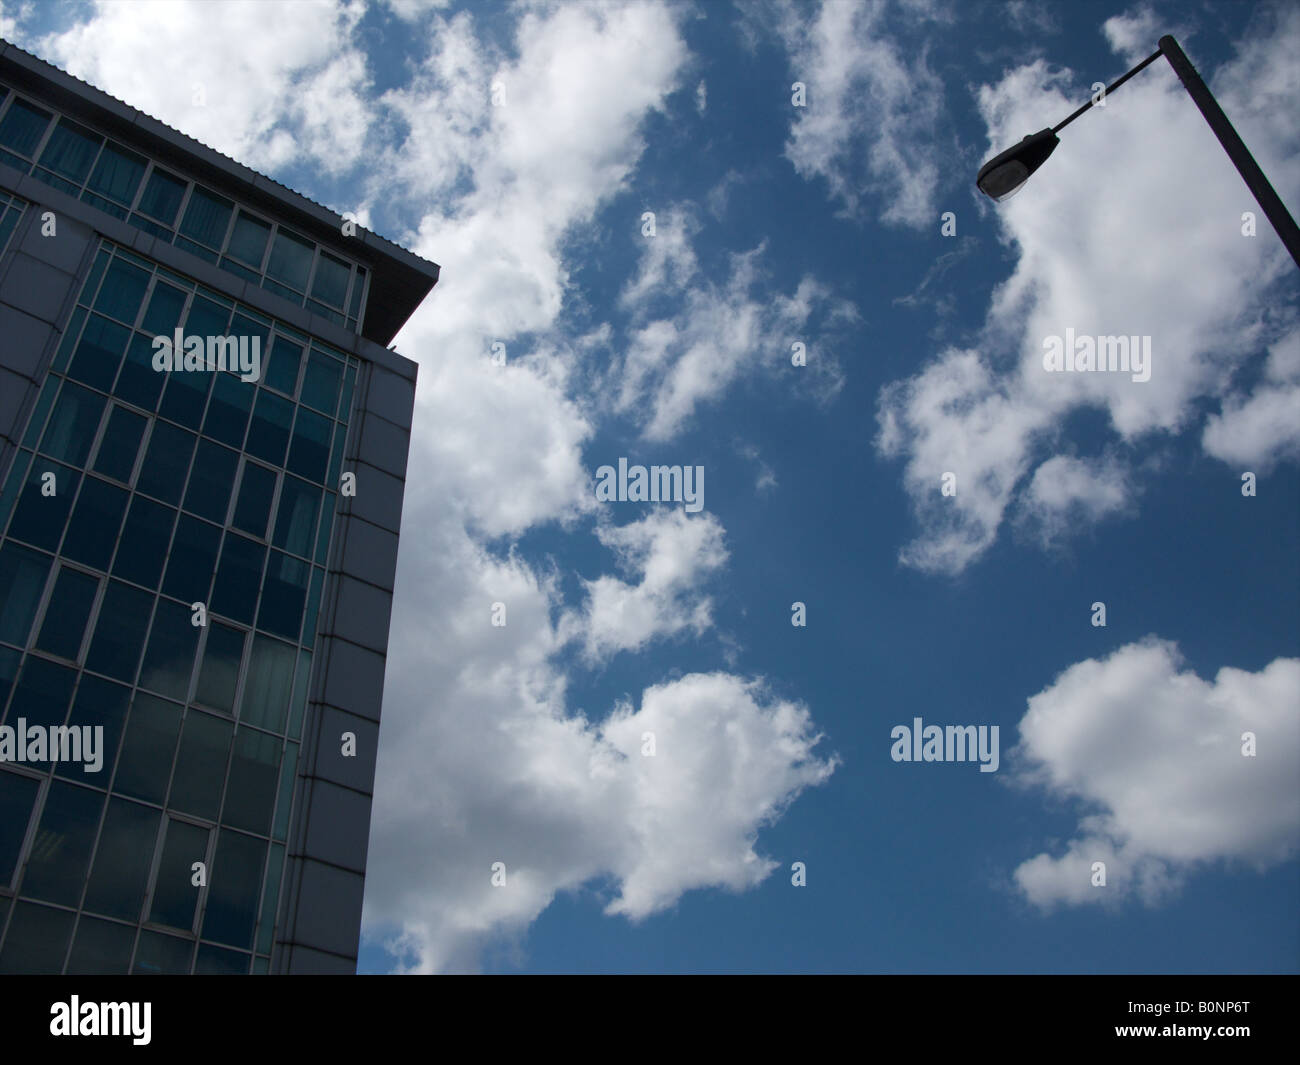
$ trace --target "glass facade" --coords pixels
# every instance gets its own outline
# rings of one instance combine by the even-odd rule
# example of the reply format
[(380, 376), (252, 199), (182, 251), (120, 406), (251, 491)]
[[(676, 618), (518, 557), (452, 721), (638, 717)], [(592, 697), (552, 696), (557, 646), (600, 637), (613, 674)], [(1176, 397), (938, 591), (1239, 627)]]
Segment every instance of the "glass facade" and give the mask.
[[(93, 774), (71, 761), (4, 763), (0, 771), (0, 973), (265, 972), (268, 967), (339, 477), (352, 411), (359, 361), (116, 245), (101, 241), (0, 493), (0, 725), (102, 727), (102, 769)], [(346, 298), (350, 266), (273, 226), (81, 128), (6, 95), (0, 137), (5, 162), (25, 156), (49, 175), (149, 218), (313, 299)], [(231, 372), (156, 372), (152, 340), (179, 327), (188, 335), (256, 337), (262, 353), (262, 379), (247, 383)], [(9, 214), (23, 206), (0, 196), (0, 239)], [(199, 861), (207, 882), (194, 884)]]
[[(46, 107), (40, 106), (0, 85), (0, 161), (133, 225), (354, 332), (363, 316), (368, 275), (365, 268), (187, 178)], [(0, 239), (5, 234), (0, 216)]]

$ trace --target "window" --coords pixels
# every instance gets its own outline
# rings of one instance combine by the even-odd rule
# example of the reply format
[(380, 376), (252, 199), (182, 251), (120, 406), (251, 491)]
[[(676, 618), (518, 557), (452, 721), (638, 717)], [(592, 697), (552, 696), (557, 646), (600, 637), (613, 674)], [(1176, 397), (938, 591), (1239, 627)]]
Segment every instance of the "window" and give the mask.
[(207, 602), (209, 589), (215, 569), (221, 532), (218, 527), (182, 513), (177, 529), (162, 588), (166, 595), (175, 597), (186, 603)]
[(93, 912), (137, 922), (143, 904), (161, 816), (157, 810), (125, 799), (113, 797), (108, 806), (83, 907)]
[(219, 814), (222, 792), (233, 734), (233, 722), (192, 709), (186, 714), (171, 794), (168, 805), (177, 811), (215, 822)]
[(205, 439), (201, 439), (198, 448), (185, 499), (185, 509), (217, 523), (224, 524), (238, 462), (238, 453)]
[(321, 488), (287, 475), (283, 478), (273, 540), (274, 546), (304, 557), (310, 557), (321, 495)]
[(187, 931), (192, 931), (199, 892), (195, 890), (191, 882), (193, 861), (207, 861), (209, 830), (168, 817), (166, 836), (158, 869), (150, 915), (150, 921)]
[(297, 415), (287, 467), (292, 472), (314, 481), (322, 481), (325, 477), (329, 456), (330, 435), (333, 425), (332, 421), (300, 407)]
[(207, 641), (195, 695), (196, 701), (228, 714), (233, 712), (237, 680), (244, 650), (245, 634), (240, 630), (212, 621), (208, 627)]
[(164, 335), (171, 336), (176, 326), (180, 324), (183, 310), (187, 294), (184, 291), (157, 280), (147, 310), (140, 327), (153, 336)]
[(41, 166), (79, 186), (84, 182), (104, 138), (61, 117), (46, 143), (39, 160)]
[[(266, 270), (267, 278), (281, 282), (291, 290), (286, 293), (279, 285), (274, 290), (298, 302), (306, 288), (315, 249), (314, 244), (283, 229), (278, 229)], [(273, 286), (264, 282), (264, 288)]]
[(265, 390), (259, 391), (245, 447), (247, 452), (274, 466), (283, 466), (293, 415), (293, 404)]
[(239, 716), (241, 722), (276, 732), (283, 731), (291, 693), (296, 656), (294, 647), (258, 633), (254, 639), (248, 674)]
[(51, 113), (35, 106), (21, 99), (15, 98), (4, 118), (0, 123), (0, 144), (22, 155), (30, 157), (40, 140), (51, 118)]
[(112, 571), (113, 576), (153, 589), (158, 587), (177, 512), (173, 509), (137, 495), (133, 499), (129, 508)]
[(68, 370), (68, 375), (107, 392), (111, 387), (124, 350), (131, 335), (129, 329), (98, 314), (90, 314)]
[(125, 490), (95, 477), (87, 477), (77, 500), (62, 547), (64, 557), (99, 570), (108, 570), (128, 500), (128, 494)]
[(9, 888), (27, 830), (39, 787), (39, 781), (34, 778), (0, 770), (0, 888)]
[(193, 625), (190, 607), (160, 597), (156, 610), (150, 639), (142, 664), (139, 683), (142, 687), (180, 701), (186, 701), (197, 648), (199, 629)]
[(203, 938), (238, 947), (252, 949), (258, 897), (266, 855), (267, 842), (223, 828), (219, 831), (202, 931)]
[[(80, 480), (78, 471), (38, 458), (33, 463), (10, 523), (8, 536), (54, 553), (57, 548)], [(42, 488), (47, 483), (57, 485), (56, 494), (49, 496), (43, 495)], [(45, 473), (54, 476), (52, 481), (43, 480)]]
[(172, 762), (180, 726), (181, 710), (179, 706), (139, 692), (135, 697), (128, 720), (116, 777), (113, 783), (114, 792), (151, 802), (161, 804), (167, 792)]
[(75, 670), (29, 654), (23, 664), (9, 713), (11, 719), (21, 715), (32, 725), (57, 728), (65, 722), (76, 677)]
[(235, 527), (260, 539), (265, 537), (277, 478), (273, 471), (246, 460), (240, 488), (231, 523)]
[(310, 564), (272, 550), (258, 615), (258, 627), (267, 631), (296, 641), (301, 627), (310, 573)]
[(153, 595), (115, 580), (110, 580), (100, 610), (95, 632), (86, 660), (86, 668), (129, 684), (133, 682), (153, 602)]
[[(233, 207), (231, 202), (196, 184), (193, 189), (179, 233), (213, 250), (220, 249), (224, 241)], [(178, 245), (192, 251), (197, 250), (186, 241), (177, 241)], [(215, 261), (214, 253), (209, 261)]]
[[(172, 504), (179, 504), (197, 437), (193, 434), (163, 421), (156, 421), (137, 482), (137, 490)], [(172, 384), (181, 377), (206, 375), (179, 374), (173, 377)]]
[(49, 556), (7, 541), (0, 549), (0, 640), (25, 648), (29, 629), (37, 609), (51, 563)]
[(240, 726), (236, 733), (221, 821), (223, 825), (261, 834), (269, 832), (280, 766), (281, 742), (278, 738)]
[(228, 255), (256, 269), (260, 270), (271, 228), (270, 224), (247, 214), (242, 208), (237, 217), (228, 248)]
[(153, 931), (142, 931), (132, 972), (138, 974), (189, 974), (194, 948), (194, 941)]
[(65, 762), (56, 770), (56, 774), (107, 788), (112, 778), (116, 763), (119, 743), (123, 733), (131, 690), (119, 684), (83, 673), (79, 681), (69, 720), (82, 726), (103, 727), (103, 742), (100, 752), (102, 761), (98, 772), (85, 773), (81, 765)]
[(0, 956), (0, 973), (19, 974), (24, 976), (57, 974), (61, 972), (75, 917), (74, 913), (20, 900), (15, 906), (4, 948)]
[(281, 392), (291, 396), (295, 393), (303, 348), (296, 344), (277, 334), (271, 352), (270, 364), (266, 368), (264, 374), (265, 383)]
[(78, 903), (97, 828), (106, 797), (101, 793), (56, 779), (50, 785), (37, 831), (37, 843), (31, 848), (22, 884), (22, 895), (32, 898), (75, 907)]
[(127, 970), (135, 938), (135, 928), (83, 915), (78, 923), (76, 934), (66, 971), (71, 975), (104, 975), (119, 974)]
[(217, 374), (203, 427), (203, 434), (237, 449), (243, 448), (244, 435), (253, 401), (255, 389), (250, 383), (244, 382), (231, 373)]
[(155, 371), (152, 366), (153, 349), (151, 336), (136, 331), (131, 337), (121, 372), (114, 390), (115, 396), (151, 412), (157, 407), (159, 397), (169, 375)]
[(61, 392), (43, 437), (40, 450), (51, 457), (77, 465), (83, 464), (89, 452), (106, 402), (104, 396), (67, 381)]
[(66, 659), (77, 660), (90, 612), (99, 584), (99, 578), (65, 567), (59, 572), (38, 638), (34, 646), (38, 649)]
[(311, 292), (312, 297), (339, 308), (343, 308), (347, 294), (351, 270), (349, 264), (321, 250), (317, 264), (316, 273)]
[(129, 485), (147, 419), (116, 404), (111, 411), (93, 468), (97, 472)]
[(337, 360), (314, 349), (311, 353), (303, 383), (301, 401), (311, 407), (332, 416), (336, 408), (343, 374), (343, 365)]
[(105, 277), (94, 306), (95, 310), (130, 325), (134, 323), (148, 285), (149, 273), (120, 258), (114, 258)]
[(173, 224), (186, 188), (187, 182), (154, 165), (138, 206), (138, 211), (168, 226)]
[(146, 159), (110, 141), (101, 152), (82, 199), (120, 218), (124, 218), (139, 186), (146, 168)]
[(232, 533), (228, 533), (223, 547), (211, 604), (212, 611), (243, 624), (251, 625), (258, 594), (266, 548), (262, 545)]

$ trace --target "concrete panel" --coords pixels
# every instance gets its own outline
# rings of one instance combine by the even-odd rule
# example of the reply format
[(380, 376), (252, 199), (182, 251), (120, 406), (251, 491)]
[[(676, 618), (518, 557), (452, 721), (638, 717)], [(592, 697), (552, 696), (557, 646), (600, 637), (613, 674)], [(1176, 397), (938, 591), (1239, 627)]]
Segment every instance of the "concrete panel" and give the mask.
[(356, 457), (361, 461), (399, 478), (405, 476), (410, 439), (410, 433), (394, 424), (368, 413), (363, 419), (359, 451)]
[(371, 797), (323, 780), (309, 780), (306, 793), (308, 826), (304, 849), (307, 857), (356, 871), (364, 875), (368, 845), (371, 807)]
[(333, 707), (375, 722), (380, 720), (385, 660), (385, 656), (341, 640), (329, 640), (325, 683), (321, 700)]
[(31, 209), (32, 220), (18, 250), (47, 263), (65, 273), (76, 274), (93, 236), (91, 229), (70, 216), (55, 212), (55, 234), (48, 236), (42, 234), (43, 227), (40, 216), (43, 210), (38, 204)]
[(367, 402), (368, 412), (379, 416), (401, 428), (410, 430), (412, 423), (415, 393), (415, 382), (376, 365), (372, 370)]
[(358, 950), (364, 882), (362, 874), (335, 868), (307, 858), (302, 858), (293, 939), (295, 944), (347, 957), (355, 957)]
[(51, 325), (19, 310), (0, 304), (0, 337), (3, 337), (3, 353), (0, 357), (5, 367), (36, 381), (42, 376), (40, 372), (45, 350), (54, 332)]
[[(375, 776), (379, 728), (375, 722), (337, 709), (331, 706), (320, 706), (319, 744), (308, 756), (301, 767), (300, 772), (372, 795)], [(342, 753), (342, 736), (347, 731), (355, 736), (355, 756), (345, 757)]]
[(342, 525), (345, 536), (341, 568), (348, 575), (390, 591), (393, 590), (398, 548), (398, 535), (353, 516)]
[(45, 322), (58, 323), (60, 312), (74, 283), (74, 278), (50, 265), (28, 255), (20, 253), (14, 255), (0, 289), (0, 301)]
[(337, 584), (337, 611), (331, 619), (327, 633), (383, 654), (387, 651), (392, 598), (392, 593), (336, 573), (332, 578)]
[(339, 496), (338, 509), (343, 513), (353, 515), (395, 533), (400, 532), (403, 497), (405, 488), (404, 481), (363, 462), (351, 461), (343, 463), (343, 470), (355, 473), (356, 495), (351, 497)]

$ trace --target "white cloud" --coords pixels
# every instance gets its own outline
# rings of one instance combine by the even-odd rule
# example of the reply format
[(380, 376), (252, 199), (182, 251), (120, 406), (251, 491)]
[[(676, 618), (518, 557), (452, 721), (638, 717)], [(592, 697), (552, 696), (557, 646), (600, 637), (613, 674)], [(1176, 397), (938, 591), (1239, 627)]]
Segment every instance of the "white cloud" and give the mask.
[[(882, 24), (890, 5), (884, 0), (861, 2), (823, 1), (813, 16), (803, 6), (787, 3), (781, 7), (779, 31), (789, 55), (791, 77), (807, 86), (807, 107), (792, 107), (791, 131), (785, 153), (802, 178), (825, 177), (833, 198), (842, 200), (851, 214), (859, 212), (864, 190), (879, 201), (881, 221), (921, 228), (935, 223), (940, 153), (934, 136), (943, 112), (943, 83), (927, 66), (923, 48), (917, 55), (885, 32)], [(898, 9), (912, 17), (927, 17), (932, 13), (927, 3)]]
[(1222, 412), (1208, 418), (1203, 437), (1203, 446), (1206, 452), (1229, 463), (1247, 466), (1257, 471), (1266, 471), (1281, 459), (1300, 460), (1300, 329), (1272, 345), (1265, 367), (1263, 379), (1250, 394), (1234, 394), (1224, 400)]
[[(1104, 411), (1120, 444), (1181, 432), (1194, 423), (1200, 401), (1225, 395), (1235, 374), (1280, 334), (1271, 285), (1288, 283), (1293, 266), (1271, 231), (1243, 238), (1240, 215), (1255, 203), (1171, 69), (1158, 62), (1069, 127), (1054, 155), (1016, 197), (996, 207), (1006, 242), (1019, 250), (1015, 272), (995, 292), (980, 340), (971, 350), (942, 352), (915, 376), (887, 385), (880, 394), (878, 446), (885, 455), (904, 460), (904, 479), (921, 531), (899, 556), (906, 563), (937, 572), (958, 573), (990, 546), (1028, 474), (1057, 447), (1069, 412), (1088, 406)], [(1300, 41), (1300, 12), (1289, 12), (1276, 32), (1250, 44), (1215, 80), (1221, 101), (1286, 200), (1300, 192), (1300, 120), (1278, 102), (1300, 77), (1276, 73)], [(990, 130), (989, 155), (1076, 108), (1077, 79), (1039, 62), (1010, 71), (997, 86), (980, 89), (979, 103)], [(1295, 433), (1284, 421), (1290, 383), (1269, 378), (1258, 407), (1238, 396), (1225, 405), (1223, 423), (1211, 426), (1205, 441), (1226, 453), (1289, 454)], [(1077, 336), (1151, 336), (1151, 376), (1144, 384), (1122, 373), (1045, 373), (1042, 364), (1045, 340), (1073, 329)], [(958, 472), (958, 496), (938, 498), (939, 477), (944, 470)], [(1106, 482), (1129, 498), (1131, 472)], [(1112, 490), (1105, 511), (1118, 511), (1124, 502)], [(1122, 168), (1100, 165), (1097, 160), (1123, 160)]]
[(1054, 542), (1108, 516), (1124, 512), (1130, 500), (1130, 491), (1126, 483), (1127, 470), (1111, 456), (1084, 460), (1069, 456), (1055, 456), (1040, 465), (1035, 471), (1021, 499), (1022, 519), (1036, 526), (1044, 542)]
[(619, 526), (605, 525), (596, 530), (601, 543), (615, 551), (622, 568), (638, 579), (635, 585), (608, 574), (584, 582), (587, 599), (581, 612), (569, 615), (564, 630), (570, 637), (580, 637), (589, 660), (603, 660), (618, 651), (641, 649), (653, 639), (675, 635), (687, 629), (699, 635), (712, 625), (712, 600), (700, 591), (701, 584), (727, 561), (722, 524), (711, 514), (691, 516), (675, 508), (655, 510), (639, 521)]
[[(1263, 870), (1292, 856), (1300, 843), (1300, 795), (1295, 786), (1295, 766), (1300, 763), (1300, 659), (1277, 659), (1257, 673), (1224, 666), (1208, 683), (1183, 667), (1174, 644), (1152, 639), (1122, 647), (1104, 660), (1089, 659), (1071, 666), (1029, 702), (1012, 760), (1021, 765), (1022, 781), (1080, 806), (1078, 833), (1057, 857), (1044, 852), (1022, 863), (1014, 874), (1019, 890), (1035, 905), (1099, 903), (1137, 897), (1154, 904), (1201, 863), (1225, 861)], [(1094, 861), (1106, 862), (1106, 888), (1091, 886), (1091, 866)], [(1256, 734), (1256, 756), (1243, 757), (1243, 732)]]
[[(340, 0), (298, 0), (293, 3), (231, 0), (220, 3), (141, 4), (122, 0), (95, 0), (89, 18), (32, 43), (36, 51), (51, 62), (204, 143), (256, 169), (273, 170), (303, 161), (337, 174), (360, 160), (371, 117), (365, 97), (369, 82), (363, 57), (350, 38), (365, 9), (362, 4)], [(147, 61), (142, 60), (141, 42), (148, 42)]]

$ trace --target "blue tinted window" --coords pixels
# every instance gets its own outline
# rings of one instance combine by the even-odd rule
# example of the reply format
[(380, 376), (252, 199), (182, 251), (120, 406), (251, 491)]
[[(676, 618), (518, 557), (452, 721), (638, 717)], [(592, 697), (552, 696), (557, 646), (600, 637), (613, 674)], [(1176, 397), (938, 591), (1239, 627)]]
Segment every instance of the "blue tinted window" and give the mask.
[(145, 428), (147, 419), (120, 406), (114, 406), (111, 411), (93, 468), (97, 472), (122, 482), (129, 483)]
[(94, 477), (87, 477), (78, 497), (62, 547), (62, 554), (67, 558), (101, 570), (106, 570), (111, 559), (128, 500), (128, 493), (123, 489)]
[(233, 735), (233, 722), (191, 709), (186, 714), (168, 807), (172, 809), (215, 822), (219, 813), (226, 768)]
[[(192, 863), (196, 861), (207, 861), (208, 830), (168, 818), (165, 841), (158, 870), (150, 915), (151, 921), (188, 931), (192, 929), (199, 892), (191, 885)], [(186, 944), (187, 955), (192, 947)]]
[(98, 578), (64, 567), (58, 575), (38, 638), (34, 646), (39, 649), (64, 658), (75, 660), (78, 656), (89, 615), (99, 583)]
[[(19, 666), (23, 656), (22, 652), (15, 649), (0, 646), (0, 708), (6, 703), (17, 677)], [(4, 714), (0, 712), (0, 718)], [(4, 880), (0, 880), (1, 886)]]
[(205, 939), (251, 950), (267, 844), (263, 841), (224, 829), (219, 831), (209, 892), (201, 935)]
[(83, 182), (89, 172), (103, 138), (82, 127), (76, 125), (65, 118), (61, 118), (46, 143), (39, 160), (40, 165), (79, 185)]
[(238, 461), (237, 453), (203, 438), (199, 444), (185, 499), (184, 509), (224, 525)]
[(235, 975), (248, 973), (251, 955), (247, 953), (226, 949), (204, 943), (199, 946), (194, 969), (195, 975)]
[(95, 302), (94, 309), (129, 325), (133, 324), (144, 298), (150, 277), (149, 273), (118, 257), (112, 261)]
[(281, 756), (281, 739), (240, 726), (236, 734), (221, 822), (225, 825), (264, 834), (269, 832), (275, 799)]
[(283, 478), (273, 539), (274, 546), (304, 557), (311, 557), (318, 509), (322, 492), (319, 487), (287, 475)]
[(352, 395), (356, 376), (356, 366), (349, 365), (345, 375), (343, 387), (337, 417), (346, 425), (350, 419)]
[(239, 716), (242, 723), (277, 732), (283, 731), (290, 703), (297, 652), (295, 647), (258, 633), (255, 637)]
[(247, 214), (241, 208), (229, 243), (228, 254), (256, 270), (260, 268), (270, 231), (270, 225)]
[(37, 832), (49, 840), (58, 840), (58, 846), (34, 847), (28, 859), (22, 885), (23, 895), (40, 900), (73, 906), (77, 905), (105, 798), (103, 794), (56, 779), (49, 788)]
[(296, 641), (301, 625), (310, 573), (309, 564), (272, 550), (258, 616), (258, 627), (267, 631)]
[(40, 450), (51, 457), (79, 465), (84, 463), (94, 438), (106, 401), (102, 395), (68, 382), (63, 387), (43, 437)]
[(183, 180), (155, 166), (139, 202), (138, 210), (166, 225), (171, 225), (174, 221), (182, 199), (186, 185)]
[(191, 969), (191, 961), (194, 951), (194, 941), (153, 931), (142, 931), (136, 951), (132, 973), (149, 975), (170, 974), (188, 974)]
[(59, 974), (62, 968), (75, 917), (74, 913), (21, 900), (16, 904), (3, 950), (0, 954), (0, 973), (19, 974), (26, 976)]
[(212, 621), (209, 625), (204, 655), (195, 694), (196, 701), (227, 713), (233, 712), (238, 674), (242, 659), (245, 639), (244, 632)]
[(25, 834), (28, 827), (39, 784), (39, 780), (0, 770), (0, 888), (7, 888), (10, 884)]
[(330, 435), (333, 424), (331, 420), (300, 407), (295, 425), (287, 466), (289, 470), (311, 480), (320, 481), (325, 477), (329, 456)]
[(361, 300), (365, 284), (366, 271), (362, 268), (357, 266), (351, 292), (349, 315), (354, 318), (359, 316)]
[(283, 466), (294, 408), (292, 403), (264, 390), (259, 391), (245, 447), (246, 452), (275, 466)]
[(276, 480), (275, 472), (246, 460), (232, 521), (233, 526), (260, 538), (265, 536), (270, 515)]
[(129, 206), (133, 199), (144, 172), (146, 164), (144, 158), (126, 150), (119, 145), (109, 142), (100, 154), (87, 188), (124, 206)]
[(214, 612), (244, 624), (252, 624), (266, 550), (263, 545), (232, 533), (227, 535), (222, 551), (211, 607)]
[(106, 391), (111, 387), (131, 332), (125, 327), (96, 314), (90, 314), (68, 370), (70, 376)]
[(159, 280), (155, 284), (147, 309), (140, 328), (154, 336), (164, 335), (171, 338), (175, 329), (180, 323), (187, 294), (182, 290), (166, 284)]
[(303, 348), (282, 336), (276, 335), (270, 354), (269, 364), (263, 372), (266, 385), (292, 396), (295, 391)]
[[(191, 433), (161, 421), (156, 420), (137, 482), (137, 490), (173, 504), (179, 504), (197, 438)], [(181, 376), (205, 376), (181, 374), (173, 377), (173, 382)]]
[(187, 333), (205, 338), (226, 335), (231, 312), (228, 308), (200, 295), (196, 295), (192, 303), (186, 325)]
[(167, 388), (158, 409), (163, 416), (192, 427), (197, 430), (200, 426), (213, 374), (208, 372), (194, 372), (184, 371), (167, 374)]
[(344, 368), (340, 362), (313, 349), (309, 358), (307, 371), (303, 383), (301, 401), (311, 407), (332, 416), (336, 408)]
[(162, 588), (163, 592), (187, 603), (206, 602), (216, 565), (218, 546), (221, 534), (220, 529), (183, 513), (178, 524)]
[(94, 636), (86, 659), (85, 668), (128, 683), (133, 682), (153, 603), (153, 595), (111, 579), (99, 612)]
[(123, 732), (130, 695), (130, 688), (83, 673), (78, 683), (75, 699), (69, 715), (69, 723), (86, 727), (102, 727), (102, 760), (99, 771), (86, 773), (81, 765), (66, 763), (55, 770), (59, 775), (92, 784), (99, 787), (107, 787), (112, 778), (117, 759), (118, 744)]
[[(81, 476), (74, 470), (37, 457), (33, 463), (11, 520), (8, 535), (51, 552), (57, 549)], [(46, 483), (54, 488), (54, 495), (45, 495), (41, 489)], [(53, 474), (53, 480), (43, 481), (42, 474)]]
[(152, 363), (154, 351), (151, 336), (137, 332), (132, 336), (117, 384), (114, 390), (116, 396), (148, 411), (153, 411), (157, 406), (159, 396), (169, 375), (165, 372), (154, 371)]
[(177, 513), (174, 509), (136, 495), (132, 501), (127, 515), (112, 572), (114, 576), (151, 588), (157, 588), (167, 553), (172, 527)]
[[(249, 351), (257, 350), (260, 363), (265, 365), (265, 356), (268, 349), (269, 335), (269, 325), (241, 313), (236, 312), (233, 316), (230, 328), (230, 335), (238, 337), (247, 337)], [(254, 346), (254, 337), (258, 341)]]
[(151, 634), (142, 664), (139, 685), (150, 690), (181, 701), (188, 697), (189, 684), (198, 643), (198, 628), (192, 624), (192, 615), (189, 607), (160, 597), (155, 613)]
[(132, 921), (138, 920), (143, 902), (161, 817), (160, 811), (120, 798), (112, 798), (106, 813), (84, 903), (86, 910)]
[(323, 513), (318, 533), (316, 549), (315, 562), (321, 565), (325, 564), (329, 546), (336, 497), (334, 492), (326, 492)]
[(267, 265), (267, 275), (295, 289), (300, 293), (305, 292), (311, 268), (315, 247), (314, 243), (280, 228), (277, 233)]
[(0, 144), (24, 155), (30, 157), (40, 140), (51, 117), (51, 113), (19, 99), (15, 99), (0, 124)]
[(227, 373), (221, 373), (216, 375), (203, 428), (203, 434), (237, 449), (242, 448), (244, 436), (256, 388), (252, 384), (241, 381), (237, 376)]
[(350, 277), (350, 265), (329, 255), (322, 250), (317, 263), (316, 274), (312, 287), (311, 296), (335, 307), (343, 307), (347, 293)]
[(13, 725), (18, 716), (25, 718), (28, 724), (48, 728), (60, 726), (65, 721), (76, 678), (75, 670), (29, 654), (23, 665), (8, 714), (8, 724)]
[(231, 202), (200, 186), (194, 185), (183, 221), (179, 229), (180, 233), (214, 249), (220, 249), (224, 240), (233, 206)]
[[(29, 630), (41, 597), (51, 562), (50, 556), (6, 541), (0, 548), (0, 640), (25, 647)], [(0, 696), (0, 710), (4, 699)]]
[[(181, 707), (139, 692), (133, 701), (122, 746), (117, 774), (113, 783), (113, 790), (118, 793), (161, 804), (166, 794), (181, 721)], [(193, 860), (203, 860), (201, 854)]]
[(119, 975), (127, 971), (135, 941), (135, 928), (82, 915), (78, 922), (76, 934), (68, 961), (67, 970), (68, 975)]

